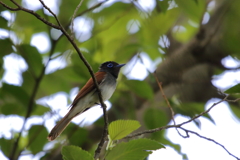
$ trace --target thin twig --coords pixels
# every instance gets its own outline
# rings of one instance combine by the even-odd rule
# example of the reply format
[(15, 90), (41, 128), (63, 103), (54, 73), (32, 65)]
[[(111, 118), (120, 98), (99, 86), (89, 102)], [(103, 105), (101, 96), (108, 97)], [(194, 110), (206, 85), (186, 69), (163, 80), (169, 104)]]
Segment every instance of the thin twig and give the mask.
[[(16, 2), (13, 0), (10, 1), (15, 4), (18, 8), (16, 9), (14, 9), (6, 5), (2, 2), (1, 3), (3, 6), (11, 10), (20, 10), (24, 11), (33, 15), (46, 24), (56, 29), (58, 29), (62, 31), (64, 35), (65, 35), (72, 45), (77, 52), (80, 58), (88, 69), (92, 77), (98, 92), (99, 100), (103, 109), (104, 116), (105, 122), (103, 134), (104, 139), (103, 137), (102, 139), (99, 145), (102, 145), (103, 145), (105, 138), (107, 135), (107, 131), (108, 121), (106, 110), (106, 105), (104, 104), (98, 84), (94, 75), (94, 73), (91, 67), (84, 57), (76, 44), (71, 38), (70, 36), (65, 30), (62, 26), (56, 15), (52, 12), (50, 8), (48, 8), (42, 0), (39, 0), (40, 2), (43, 6), (46, 9), (53, 15), (56, 20), (58, 24), (58, 26), (51, 23), (46, 20), (32, 10), (27, 9), (21, 6)], [(45, 70), (46, 69), (43, 69), (40, 76), (36, 79), (36, 83), (34, 87), (33, 92), (31, 96), (27, 113), (25, 117), (24, 123), (20, 133), (16, 141), (12, 151), (10, 155), (10, 159), (14, 159), (15, 154), (21, 135), (27, 120), (30, 115), (32, 108), (33, 103), (34, 105), (34, 99), (41, 80), (44, 74)], [(99, 146), (98, 148), (102, 148), (103, 147)], [(102, 142), (103, 140), (103, 143), (101, 143)]]
[(207, 140), (211, 141), (220, 146), (230, 155), (237, 159), (238, 160), (240, 160), (240, 158), (237, 157), (231, 153), (221, 144), (212, 139), (202, 136), (195, 132), (190, 130), (188, 130), (182, 127), (184, 125), (189, 123), (205, 114), (210, 112), (211, 109), (217, 105), (223, 102), (223, 101), (232, 102), (236, 102), (240, 100), (240, 98), (233, 100), (227, 100), (227, 98), (228, 96), (221, 100), (219, 102), (215, 103), (207, 110), (194, 117), (187, 121), (180, 124), (174, 125), (170, 125), (157, 128), (149, 130), (147, 130), (140, 132), (127, 136), (124, 138), (122, 139), (129, 139), (140, 136), (144, 134), (152, 133), (160, 131), (166, 129), (173, 128), (177, 128), (181, 129), (185, 131), (187, 136), (183, 137), (186, 138), (190, 137), (189, 136), (189, 133), (195, 134), (196, 135)]
[(33, 15), (38, 19), (42, 21), (44, 23), (54, 28), (59, 30), (60, 28), (60, 27), (50, 22), (43, 18), (38, 14), (32, 10), (30, 10), (21, 6), (16, 2), (13, 0), (9, 0), (19, 8), (15, 8), (15, 9), (8, 6), (1, 1), (0, 2), (3, 6), (11, 10), (16, 11), (20, 11), (20, 10), (24, 11)]
[(0, 4), (6, 8), (12, 11), (17, 11), (21, 10), (19, 7), (15, 8), (13, 8), (9, 6), (6, 4), (5, 4), (1, 1), (0, 0)]
[(213, 142), (218, 145), (222, 147), (227, 153), (238, 160), (240, 160), (240, 158), (237, 157), (228, 151), (225, 146), (210, 138), (208, 138), (199, 134), (196, 132), (189, 130), (186, 129), (182, 127), (179, 127), (179, 129), (181, 129), (188, 133), (194, 134), (199, 137), (206, 140)]
[(226, 97), (218, 102), (214, 103), (210, 108), (203, 112), (194, 117), (187, 121), (180, 124), (182, 125), (179, 126), (182, 126), (183, 125), (191, 122), (205, 114), (210, 112), (211, 109), (217, 105), (223, 102), (224, 101), (226, 101), (228, 96), (226, 96)]
[(70, 23), (71, 29), (71, 36), (73, 40), (74, 38), (74, 22), (73, 22), (77, 12), (82, 4), (82, 2), (85, 0), (81, 0), (77, 7), (76, 8), (73, 15)]
[[(30, 116), (32, 112), (35, 101), (35, 99), (38, 89), (40, 85), (40, 83), (43, 78), (44, 77), (46, 68), (51, 60), (51, 58), (50, 58), (53, 53), (54, 52), (50, 52), (49, 58), (46, 64), (42, 69), (42, 70), (40, 74), (36, 79), (35, 77), (35, 83), (32, 93), (30, 97), (28, 106), (27, 107), (28, 109), (26, 114), (24, 120), (22, 127), (16, 140), (14, 143), (12, 151), (10, 152), (9, 159), (12, 160), (13, 160), (17, 157), (15, 157), (17, 150), (18, 145), (23, 132), (27, 121)], [(21, 153), (17, 154), (20, 155), (20, 154)]]
[[(91, 11), (96, 8), (100, 6), (104, 3), (108, 1), (109, 0), (105, 0), (107, 1), (100, 2), (92, 7), (82, 12), (75, 16), (77, 17), (81, 16), (86, 13)], [(64, 26), (65, 30), (67, 30), (71, 27), (68, 27), (71, 25), (71, 21), (70, 20), (68, 24)], [(59, 41), (63, 36), (63, 34), (61, 34), (58, 39)]]
[(167, 104), (167, 105), (171, 112), (171, 117), (174, 123), (175, 126), (176, 124), (174, 117), (175, 114), (166, 96), (163, 90), (162, 86), (162, 82), (159, 82), (158, 77), (157, 79), (156, 71), (153, 73), (156, 80), (161, 93)]
[(39, 0), (43, 7), (49, 11), (54, 17), (58, 24), (61, 30), (62, 30), (63, 27), (62, 26), (56, 15), (56, 14), (53, 13), (51, 9), (47, 6), (45, 4), (42, 0)]
[[(167, 104), (167, 105), (171, 112), (171, 118), (173, 121), (174, 125), (176, 125), (175, 119), (174, 116), (175, 115), (174, 111), (171, 106), (164, 92), (162, 87), (162, 83), (160, 82), (159, 81), (157, 77), (156, 70), (153, 74), (156, 80), (161, 93)], [(187, 137), (183, 135), (179, 132), (177, 126), (176, 129), (178, 133), (178, 134), (184, 138), (185, 138)]]

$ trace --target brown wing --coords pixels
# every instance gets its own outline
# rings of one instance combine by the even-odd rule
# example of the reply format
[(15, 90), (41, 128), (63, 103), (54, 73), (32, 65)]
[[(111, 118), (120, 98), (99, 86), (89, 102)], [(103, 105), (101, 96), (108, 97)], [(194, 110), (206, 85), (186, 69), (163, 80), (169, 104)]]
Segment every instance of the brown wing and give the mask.
[[(79, 92), (75, 98), (72, 104), (71, 105), (72, 108), (71, 109), (77, 104), (80, 99), (93, 90), (95, 86), (94, 83), (93, 79), (91, 77), (86, 84), (84, 86)], [(96, 72), (95, 75), (96, 79), (98, 84), (100, 84), (104, 78), (104, 77), (106, 73), (107, 72)]]

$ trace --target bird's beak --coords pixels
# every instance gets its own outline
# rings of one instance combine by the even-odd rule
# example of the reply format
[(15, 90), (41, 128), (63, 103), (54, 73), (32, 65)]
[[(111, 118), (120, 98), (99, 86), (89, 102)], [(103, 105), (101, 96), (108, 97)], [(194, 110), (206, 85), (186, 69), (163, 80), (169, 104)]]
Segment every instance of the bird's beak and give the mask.
[(126, 64), (120, 64), (114, 67), (120, 68), (124, 66)]

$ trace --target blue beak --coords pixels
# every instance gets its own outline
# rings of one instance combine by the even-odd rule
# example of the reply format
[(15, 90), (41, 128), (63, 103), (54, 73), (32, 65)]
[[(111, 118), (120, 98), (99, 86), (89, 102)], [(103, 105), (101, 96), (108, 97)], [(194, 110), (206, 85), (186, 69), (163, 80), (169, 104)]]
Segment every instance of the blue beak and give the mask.
[(126, 64), (120, 64), (114, 67), (120, 68), (124, 66)]

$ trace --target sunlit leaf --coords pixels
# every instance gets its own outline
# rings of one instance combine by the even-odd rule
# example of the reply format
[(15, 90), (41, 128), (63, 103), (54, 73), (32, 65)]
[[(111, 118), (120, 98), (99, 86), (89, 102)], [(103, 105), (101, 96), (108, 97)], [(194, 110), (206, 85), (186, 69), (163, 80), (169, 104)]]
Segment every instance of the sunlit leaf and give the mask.
[(138, 121), (130, 120), (116, 120), (118, 121), (114, 121), (110, 123), (109, 128), (109, 135), (111, 138), (111, 140), (117, 140), (122, 138), (126, 136), (132, 132), (140, 127), (140, 125)]
[(180, 8), (181, 8), (183, 12), (193, 20), (197, 22), (199, 22), (200, 21), (205, 9), (205, 1), (197, 1), (197, 4), (195, 0), (175, 0), (175, 1), (179, 7)]

